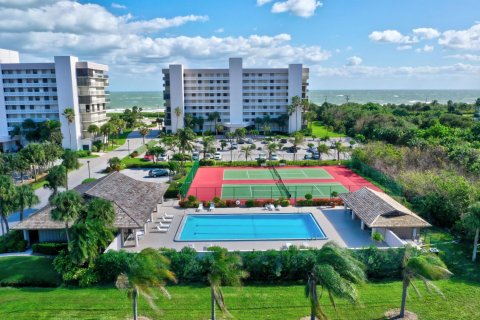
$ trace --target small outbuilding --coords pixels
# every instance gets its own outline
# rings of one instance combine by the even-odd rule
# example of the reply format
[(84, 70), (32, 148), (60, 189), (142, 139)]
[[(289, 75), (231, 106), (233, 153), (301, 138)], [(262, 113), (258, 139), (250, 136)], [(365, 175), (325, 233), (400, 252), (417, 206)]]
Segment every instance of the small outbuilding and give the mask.
[[(85, 201), (95, 198), (100, 198), (111, 201), (116, 212), (116, 216), (113, 225), (118, 230), (118, 234), (114, 241), (115, 248), (122, 248), (127, 240), (131, 240), (138, 246), (138, 234), (142, 234), (147, 230), (146, 225), (152, 218), (152, 213), (158, 210), (158, 205), (163, 202), (163, 197), (167, 189), (165, 185), (157, 183), (141, 181), (131, 178), (118, 172), (114, 172), (92, 182), (79, 185), (74, 190), (81, 194)], [(48, 205), (33, 213), (26, 219), (13, 227), (16, 230), (23, 230), (25, 239), (31, 244), (39, 242), (59, 242), (66, 241), (66, 236), (64, 230), (65, 226), (63, 222), (52, 220), (51, 215), (52, 206)], [(72, 221), (68, 224), (72, 225), (75, 221)]]
[(400, 246), (405, 244), (405, 240), (409, 240), (413, 241), (417, 240), (420, 234), (422, 228), (432, 227), (429, 223), (385, 193), (373, 190), (367, 187), (363, 187), (357, 191), (348, 193), (338, 195), (343, 201), (346, 209), (350, 212), (353, 220), (357, 218), (361, 220), (361, 230), (370, 229), (374, 232), (379, 232), (383, 234), (386, 242), (391, 246)]

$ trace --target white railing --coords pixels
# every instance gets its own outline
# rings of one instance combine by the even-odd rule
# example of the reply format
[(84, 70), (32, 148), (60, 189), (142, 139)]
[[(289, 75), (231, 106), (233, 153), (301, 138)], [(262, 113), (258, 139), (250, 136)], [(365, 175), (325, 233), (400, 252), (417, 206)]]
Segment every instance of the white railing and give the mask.
[(385, 230), (385, 234), (384, 241), (391, 247), (402, 247), (406, 245), (406, 242), (399, 238), (394, 232), (389, 229), (387, 229)]

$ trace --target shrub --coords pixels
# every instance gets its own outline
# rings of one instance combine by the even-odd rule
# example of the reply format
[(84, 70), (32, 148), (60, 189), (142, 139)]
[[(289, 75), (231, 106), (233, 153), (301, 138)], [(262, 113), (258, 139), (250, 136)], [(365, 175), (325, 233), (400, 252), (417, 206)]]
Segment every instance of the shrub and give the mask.
[(37, 253), (49, 255), (58, 255), (62, 250), (66, 250), (68, 246), (67, 243), (66, 243), (44, 242), (46, 243), (40, 243), (34, 244), (32, 245), (32, 249), (33, 253)]
[(92, 150), (94, 146), (98, 152), (99, 151), (101, 150), (103, 146), (103, 142), (100, 140), (95, 140), (93, 143)]
[(77, 152), (77, 156), (80, 158), (87, 157), (91, 155), (91, 151), (89, 150), (78, 150)]
[(202, 159), (199, 161), (199, 165), (202, 166), (215, 166), (216, 162), (215, 160), (211, 159)]
[[(0, 253), (19, 252), (23, 252), (26, 250), (27, 246), (27, 242), (23, 238), (23, 234), (21, 231), (17, 230), (12, 230), (5, 236), (0, 236)], [(5, 242), (4, 244), (4, 237), (6, 237)]]
[(182, 173), (178, 173), (176, 174), (171, 177), (171, 179), (175, 181), (178, 180), (182, 179), (183, 175)]
[(136, 151), (133, 151), (130, 155), (131, 159), (132, 158), (138, 157), (139, 154), (138, 151), (134, 150)]
[(95, 178), (87, 178), (83, 180), (82, 183), (83, 184), (92, 182), (98, 180)]
[(254, 205), (254, 200), (250, 199), (245, 201), (245, 206), (248, 207), (253, 207)]
[(94, 270), (97, 275), (98, 281), (105, 284), (110, 283), (114, 283), (119, 274), (123, 272), (127, 272), (133, 263), (135, 256), (135, 254), (124, 251), (109, 251), (98, 257), (95, 262)]
[(367, 277), (371, 279), (399, 279), (401, 276), (402, 270), (401, 266), (404, 255), (404, 248), (392, 248), (379, 250), (375, 245), (368, 248), (357, 250), (353, 250), (353, 256), (362, 262), (365, 266)]
[(159, 249), (160, 252), (171, 261), (170, 268), (176, 277), (179, 282), (186, 282), (190, 283), (197, 282), (204, 282), (204, 277), (205, 271), (201, 263), (201, 260), (194, 249), (188, 247), (184, 247), (184, 248), (177, 252), (176, 250), (163, 248)]
[(311, 200), (313, 198), (312, 194), (305, 194), (305, 199), (307, 200)]
[(343, 203), (341, 199), (337, 198), (333, 199), (327, 198), (317, 198), (315, 199), (307, 200), (303, 200), (301, 199), (296, 201), (297, 206), (339, 206), (343, 205)]
[(190, 155), (185, 154), (181, 154), (177, 153), (172, 156), (171, 160), (178, 161), (190, 161), (192, 160)]

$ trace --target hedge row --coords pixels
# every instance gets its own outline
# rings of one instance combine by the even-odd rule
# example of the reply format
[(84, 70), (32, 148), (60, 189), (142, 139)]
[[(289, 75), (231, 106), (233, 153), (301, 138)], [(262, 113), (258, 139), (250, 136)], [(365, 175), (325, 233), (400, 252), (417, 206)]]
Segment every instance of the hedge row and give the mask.
[(61, 250), (67, 249), (68, 247), (67, 243), (43, 242), (45, 243), (40, 243), (34, 244), (32, 245), (32, 249), (33, 253), (38, 253), (48, 255), (57, 255), (59, 254)]
[(0, 253), (20, 252), (24, 252), (26, 250), (27, 246), (27, 241), (24, 240), (22, 231), (16, 230), (12, 230), (5, 236), (0, 236)]
[[(293, 161), (287, 160), (281, 160), (279, 161), (269, 161), (266, 163), (276, 166), (280, 166), (281, 162), (282, 163), (288, 166), (315, 166), (336, 165), (340, 164), (345, 165), (349, 164), (349, 161), (341, 160), (342, 161), (332, 160), (297, 160)], [(234, 162), (226, 161), (204, 160), (203, 159), (199, 162), (201, 166), (222, 166), (231, 167), (260, 166), (258, 161), (232, 161)]]
[(343, 201), (341, 199), (337, 198), (315, 198), (317, 199), (303, 200), (305, 199), (297, 200), (297, 203), (296, 201), (297, 206), (341, 206), (343, 205)]
[[(312, 268), (318, 257), (318, 250), (314, 249), (302, 250), (291, 246), (288, 250), (278, 251), (274, 250), (245, 252), (239, 253), (242, 258), (244, 268), (250, 275), (245, 281), (267, 283), (290, 281), (304, 281), (307, 274)], [(401, 275), (401, 265), (404, 249), (391, 249), (381, 250), (375, 247), (358, 250), (351, 250), (352, 255), (364, 264), (367, 276), (371, 279), (399, 279)], [(187, 247), (179, 251), (172, 249), (159, 249), (171, 262), (171, 268), (180, 283), (195, 283), (206, 282), (206, 276), (208, 269), (208, 254), (200, 255), (193, 249)], [(95, 262), (94, 271), (99, 283), (113, 283), (119, 274), (128, 270), (134, 258), (134, 253), (110, 251), (100, 256)]]

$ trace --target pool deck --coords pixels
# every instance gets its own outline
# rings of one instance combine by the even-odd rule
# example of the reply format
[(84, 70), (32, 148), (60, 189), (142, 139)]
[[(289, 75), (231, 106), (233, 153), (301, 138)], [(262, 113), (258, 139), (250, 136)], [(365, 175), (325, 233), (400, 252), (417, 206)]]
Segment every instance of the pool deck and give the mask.
[[(351, 215), (345, 212), (343, 207), (330, 208), (328, 207), (289, 207), (281, 208), (280, 211), (268, 211), (262, 208), (257, 207), (253, 208), (217, 208), (213, 212), (201, 211), (207, 215), (214, 215), (217, 213), (233, 213), (237, 214), (246, 213), (288, 213), (311, 212), (321, 227), (327, 238), (326, 240), (299, 240), (233, 241), (210, 241), (206, 242), (188, 241), (179, 242), (174, 240), (177, 237), (183, 216), (189, 213), (199, 213), (192, 209), (183, 209), (178, 206), (178, 201), (168, 201), (159, 207), (159, 212), (153, 214), (153, 222), (148, 224), (147, 232), (140, 241), (138, 246), (134, 247), (131, 242), (127, 242), (123, 249), (129, 251), (140, 251), (145, 248), (160, 248), (162, 247), (180, 250), (184, 247), (191, 247), (199, 252), (206, 251), (206, 248), (216, 245), (226, 248), (230, 251), (251, 251), (255, 250), (259, 251), (272, 249), (276, 250), (285, 249), (288, 243), (299, 247), (307, 245), (313, 248), (319, 248), (329, 241), (334, 241), (343, 247), (356, 248), (360, 248), (369, 246), (375, 243), (370, 238), (369, 232), (361, 230), (359, 220), (352, 220)], [(173, 221), (167, 233), (161, 233), (156, 230), (155, 224), (162, 217), (165, 212), (174, 216)]]

